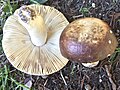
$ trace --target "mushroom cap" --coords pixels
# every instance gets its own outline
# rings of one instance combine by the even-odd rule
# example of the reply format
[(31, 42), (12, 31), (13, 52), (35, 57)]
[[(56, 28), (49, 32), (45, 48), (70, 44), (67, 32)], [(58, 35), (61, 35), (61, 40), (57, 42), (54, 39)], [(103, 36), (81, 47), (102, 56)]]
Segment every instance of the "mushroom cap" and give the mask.
[(33, 4), (34, 5), (30, 5), (26, 6), (32, 9), (35, 10), (36, 10), (41, 14), (45, 22), (45, 24), (47, 28), (47, 34), (48, 34), (46, 43), (42, 46), (36, 46), (32, 43), (29, 35), (27, 31), (24, 26), (23, 26), (19, 23), (17, 14), (19, 9), (15, 11), (16, 12), (7, 19), (3, 29), (3, 37), (2, 44), (4, 52), (7, 58), (13, 66), (19, 70), (28, 74), (35, 75), (48, 75), (58, 71), (64, 67), (67, 64), (68, 60), (69, 59), (64, 58), (61, 54), (59, 46), (59, 39), (61, 34), (64, 29), (69, 23), (62, 13), (55, 9), (55, 8), (48, 6), (41, 5), (37, 5)]
[(67, 26), (62, 33), (60, 37), (60, 50), (63, 56), (71, 60), (72, 61), (76, 61), (82, 63), (89, 63), (94, 62), (105, 59), (106, 57), (110, 55), (114, 52), (116, 47), (117, 47), (118, 42), (117, 42), (116, 38), (110, 28), (106, 23), (99, 19), (95, 18), (81, 18), (83, 19), (79, 19), (72, 22), (68, 25)]

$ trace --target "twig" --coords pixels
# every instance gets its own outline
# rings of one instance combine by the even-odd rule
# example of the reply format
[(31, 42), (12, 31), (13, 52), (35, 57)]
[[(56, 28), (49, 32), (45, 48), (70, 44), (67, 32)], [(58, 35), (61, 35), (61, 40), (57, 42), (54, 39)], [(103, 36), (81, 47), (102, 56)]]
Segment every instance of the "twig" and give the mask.
[(79, 18), (84, 16), (82, 15), (76, 15), (78, 16), (73, 16), (73, 19)]
[(44, 90), (49, 90), (49, 89), (45, 87), (48, 81), (48, 79), (46, 79), (46, 80), (43, 86), (44, 86)]
[(112, 84), (112, 88), (113, 90), (117, 90), (116, 87), (116, 85), (111, 78), (112, 75), (110, 73), (108, 69), (108, 66), (106, 64), (105, 67), (107, 74), (109, 78), (110, 83)]
[(47, 84), (48, 80), (47, 78), (44, 84), (44, 86)]
[(60, 74), (62, 78), (65, 85), (66, 87), (67, 85), (67, 84), (64, 77), (63, 76), (62, 71), (60, 71)]
[(115, 12), (111, 15), (110, 15), (112, 18), (110, 22), (110, 27), (111, 25), (114, 29), (115, 27), (115, 23), (116, 19), (120, 16), (120, 13), (115, 13)]
[(83, 89), (84, 79), (85, 81), (85, 75), (81, 81), (81, 90)]

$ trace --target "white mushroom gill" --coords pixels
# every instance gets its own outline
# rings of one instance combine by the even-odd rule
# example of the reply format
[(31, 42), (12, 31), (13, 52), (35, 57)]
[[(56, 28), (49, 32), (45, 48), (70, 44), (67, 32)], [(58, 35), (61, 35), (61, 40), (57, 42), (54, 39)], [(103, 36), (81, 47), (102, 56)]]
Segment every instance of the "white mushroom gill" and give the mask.
[(37, 46), (41, 46), (45, 44), (47, 37), (47, 32), (45, 23), (43, 17), (36, 11), (31, 8), (26, 6), (23, 6), (19, 9), (18, 14), (18, 19), (21, 24), (26, 28), (31, 38), (32, 43)]
[(68, 61), (68, 59), (63, 57), (60, 52), (59, 43), (59, 39), (61, 34), (64, 29), (69, 23), (62, 13), (57, 10), (54, 8), (49, 6), (34, 4), (31, 5), (23, 6), (17, 9), (14, 13), (14, 14), (9, 17), (8, 18), (5, 23), (3, 30), (3, 33), (2, 46), (5, 54), (10, 63), (17, 69), (25, 73), (32, 75), (42, 75), (42, 76), (51, 74), (56, 72), (63, 68), (67, 63)]

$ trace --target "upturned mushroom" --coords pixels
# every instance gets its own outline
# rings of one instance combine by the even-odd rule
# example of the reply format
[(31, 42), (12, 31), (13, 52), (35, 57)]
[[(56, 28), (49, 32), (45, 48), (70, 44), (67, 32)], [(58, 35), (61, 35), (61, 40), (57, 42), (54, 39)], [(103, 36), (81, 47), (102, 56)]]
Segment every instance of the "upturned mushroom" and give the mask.
[(14, 14), (9, 17), (7, 19), (3, 29), (3, 37), (2, 44), (4, 52), (7, 58), (13, 66), (19, 70), (28, 74), (35, 75), (48, 75), (58, 71), (64, 67), (67, 64), (68, 60), (69, 59), (64, 58), (61, 54), (59, 46), (59, 39), (61, 34), (63, 30), (69, 23), (62, 13), (55, 9), (55, 8), (48, 6), (41, 5), (37, 5), (33, 4), (34, 5), (29, 5), (23, 6), (16, 10)]
[(104, 59), (109, 56), (114, 52), (116, 48), (118, 43), (115, 36), (112, 31), (108, 25), (108, 24), (101, 20), (96, 18), (81, 18), (83, 19), (79, 19), (72, 22), (68, 25), (67, 26), (62, 33), (60, 37), (60, 50), (63, 56), (67, 58), (72, 61), (76, 61), (81, 63), (85, 66), (88, 67), (92, 67), (96, 66), (99, 62), (99, 61)]

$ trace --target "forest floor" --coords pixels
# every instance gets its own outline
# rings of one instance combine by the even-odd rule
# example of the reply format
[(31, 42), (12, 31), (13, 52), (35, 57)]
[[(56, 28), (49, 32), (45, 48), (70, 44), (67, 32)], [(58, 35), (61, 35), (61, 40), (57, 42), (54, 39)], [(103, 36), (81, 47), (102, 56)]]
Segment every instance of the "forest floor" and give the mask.
[[(119, 44), (114, 54), (107, 58), (101, 61), (98, 66), (91, 68), (87, 68), (78, 63), (70, 62), (61, 70), (60, 71), (48, 76), (47, 78), (43, 78), (39, 76), (32, 76), (21, 72), (17, 70), (10, 64), (2, 50), (2, 46), (1, 42), (2, 38), (2, 28), (7, 17), (8, 17), (9, 13), (0, 20), (1, 21), (0, 28), (1, 26), (0, 37), (0, 86), (0, 90), (24, 90), (21, 88), (25, 88), (25, 82), (30, 81), (30, 79), (32, 83), (32, 87), (31, 90), (120, 90), (120, 0), (46, 0), (46, 2), (44, 2), (44, 5), (48, 5), (54, 7), (63, 13), (70, 23), (71, 22), (79, 18), (90, 17), (96, 17), (101, 19), (108, 23), (117, 38)], [(25, 4), (30, 4), (29, 0), (24, 1), (20, 0), (18, 0), (18, 6), (14, 5), (15, 8)], [(5, 7), (1, 7), (0, 11), (0, 15), (7, 8)], [(9, 10), (5, 12), (10, 12), (10, 10)], [(1, 8), (6, 8), (3, 10)], [(36, 0), (36, 1), (40, 1), (40, 0)], [(14, 4), (12, 3), (10, 2), (10, 4)], [(41, 0), (41, 1), (45, 1), (43, 0)]]

